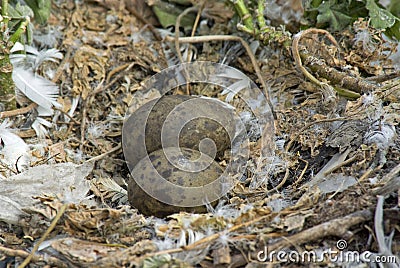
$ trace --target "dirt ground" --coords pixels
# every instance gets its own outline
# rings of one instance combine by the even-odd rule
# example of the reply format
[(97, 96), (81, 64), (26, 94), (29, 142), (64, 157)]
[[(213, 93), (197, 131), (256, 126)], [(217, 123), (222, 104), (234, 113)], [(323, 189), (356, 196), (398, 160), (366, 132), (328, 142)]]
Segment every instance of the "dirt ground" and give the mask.
[[(400, 161), (399, 115), (400, 107), (399, 65), (394, 44), (384, 40), (380, 33), (368, 27), (365, 21), (357, 21), (352, 29), (333, 34), (337, 46), (324, 33), (312, 32), (287, 47), (278, 42), (263, 44), (246, 34), (237, 31), (232, 11), (223, 5), (209, 4), (194, 36), (234, 35), (243, 37), (251, 46), (261, 72), (259, 77), (247, 52), (239, 42), (216, 40), (180, 45), (184, 58), (189, 50), (196, 52), (191, 60), (221, 62), (239, 69), (253, 80), (269, 97), (274, 113), (273, 131), (263, 135), (251, 132), (252, 120), (247, 122), (251, 140), (251, 153), (245, 174), (217, 206), (202, 214), (182, 212), (163, 218), (145, 216), (128, 203), (127, 182), (132, 179), (125, 162), (121, 144), (123, 120), (130, 104), (138, 107), (154, 97), (153, 91), (142, 91), (142, 82), (179, 61), (173, 39), (175, 33), (173, 27), (158, 31), (143, 21), (156, 23), (155, 15), (138, 1), (54, 1), (52, 14), (47, 26), (37, 27), (36, 47), (60, 49), (64, 56), (60, 62), (47, 62), (37, 71), (44, 76), (52, 74), (52, 80), (61, 87), (58, 102), (62, 105), (49, 120), (55, 124), (40, 138), (32, 128), (23, 129), (25, 115), (10, 118), (19, 135), (30, 147), (31, 167), (43, 167), (26, 174), (24, 178), (51, 180), (58, 183), (61, 189), (74, 188), (75, 193), (67, 196), (52, 191), (34, 194), (34, 202), (24, 207), (17, 221), (7, 221), (2, 214), (0, 226), (0, 267), (15, 267), (29, 257), (31, 267), (297, 267), (334, 267), (338, 266), (377, 267), (383, 256), (393, 263), (385, 263), (386, 267), (399, 267), (400, 241)], [(347, 97), (341, 96), (329, 86), (329, 76), (335, 71), (360, 79)], [(171, 94), (198, 95), (227, 100), (219, 87), (194, 86), (175, 89)], [(377, 261), (371, 263), (347, 259), (346, 254), (361, 254), (366, 252)], [(269, 157), (262, 158), (261, 140), (270, 142)], [(322, 82), (318, 87), (301, 69), (305, 68)], [(300, 259), (304, 254), (331, 256), (318, 260)], [(184, 25), (179, 35), (191, 36), (191, 27)], [(30, 182), (23, 182), (18, 191), (29, 193)], [(363, 31), (370, 33), (370, 40), (363, 40), (356, 34)], [(57, 171), (47, 173), (45, 165), (57, 165)], [(313, 57), (296, 59), (296, 50)], [(278, 252), (292, 256), (291, 260), (279, 258)], [(221, 166), (227, 161), (228, 155), (219, 159)], [(325, 78), (323, 71), (331, 67)]]

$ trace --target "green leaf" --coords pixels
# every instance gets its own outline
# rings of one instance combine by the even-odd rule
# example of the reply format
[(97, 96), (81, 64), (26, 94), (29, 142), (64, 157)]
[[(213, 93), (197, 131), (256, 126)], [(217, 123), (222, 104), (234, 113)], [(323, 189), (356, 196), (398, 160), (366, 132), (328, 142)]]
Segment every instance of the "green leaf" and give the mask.
[(341, 30), (347, 26), (351, 23), (353, 19), (342, 11), (346, 11), (347, 3), (342, 3), (338, 4), (335, 0), (328, 0), (330, 1), (325, 1), (321, 3), (321, 4), (317, 9), (319, 13), (317, 17), (317, 24), (321, 25), (328, 24), (331, 29), (336, 31)]
[(400, 17), (400, 0), (391, 0), (389, 5), (387, 9), (393, 14), (398, 17)]
[(375, 2), (374, 0), (367, 0), (366, 8), (369, 10), (369, 16), (371, 20), (371, 26), (377, 29), (384, 29), (392, 27), (396, 22), (396, 20), (400, 20), (397, 18), (392, 14), (388, 11), (379, 7)]
[(8, 15), (13, 19), (24, 19), (27, 17), (33, 17), (34, 14), (31, 8), (25, 5), (21, 5), (18, 1), (14, 8), (12, 5), (8, 5)]
[(34, 27), (32, 23), (30, 22), (27, 26), (25, 34), (25, 35), (26, 42), (23, 43), (30, 44), (31, 44), (33, 40), (33, 31)]
[(50, 15), (51, 9), (51, 0), (25, 0), (26, 4), (33, 10), (34, 14), (35, 21), (39, 22), (38, 23), (42, 24), (46, 23)]
[[(163, 28), (165, 28), (172, 25), (174, 26), (177, 18), (183, 11), (183, 9), (182, 9), (176, 5), (175, 5), (161, 1), (156, 4), (156, 5), (152, 6), (152, 8), (158, 19)], [(180, 27), (183, 27), (186, 31), (192, 28), (195, 18), (195, 14), (191, 13), (189, 14), (188, 14), (182, 18), (180, 23)]]
[(400, 22), (398, 19), (395, 24), (390, 28), (386, 29), (385, 34), (389, 36), (391, 38), (393, 38), (397, 40), (400, 40)]

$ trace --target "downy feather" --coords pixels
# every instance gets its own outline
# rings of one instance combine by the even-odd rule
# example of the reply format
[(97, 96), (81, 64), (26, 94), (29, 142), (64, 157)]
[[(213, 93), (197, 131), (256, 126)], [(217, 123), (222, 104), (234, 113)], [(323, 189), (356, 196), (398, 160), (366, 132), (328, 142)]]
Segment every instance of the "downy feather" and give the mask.
[(14, 68), (12, 76), (13, 80), (17, 88), (27, 97), (34, 102), (38, 104), (39, 108), (41, 107), (42, 113), (48, 113), (52, 114), (52, 107), (62, 107), (57, 101), (59, 90), (58, 86), (54, 83), (39, 75), (35, 75), (32, 71), (26, 70), (22, 68)]
[(3, 147), (0, 151), (0, 156), (3, 162), (9, 167), (13, 169), (18, 168), (18, 171), (22, 171), (28, 168), (30, 159), (29, 154), (29, 147), (24, 141), (24, 140), (17, 135), (11, 132), (11, 130), (9, 127), (11, 124), (7, 119), (0, 124), (0, 137), (1, 143)]

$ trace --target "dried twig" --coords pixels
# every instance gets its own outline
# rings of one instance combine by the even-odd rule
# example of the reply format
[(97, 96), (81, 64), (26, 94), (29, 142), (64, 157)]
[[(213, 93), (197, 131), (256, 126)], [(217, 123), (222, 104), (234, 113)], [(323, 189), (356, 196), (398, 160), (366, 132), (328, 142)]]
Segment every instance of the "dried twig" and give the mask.
[(113, 153), (116, 152), (122, 148), (121, 144), (118, 144), (118, 145), (110, 150), (108, 150), (108, 151), (104, 153), (91, 158), (85, 161), (86, 162), (97, 161), (103, 158), (108, 155)]
[[(92, 92), (88, 94), (87, 98), (84, 101), (82, 112), (81, 127), (80, 129), (81, 133), (81, 139), (80, 150), (83, 150), (84, 142), (85, 135), (86, 125), (87, 110), (90, 103), (92, 102), (95, 95), (107, 89), (117, 81), (120, 79), (121, 74), (119, 74), (109, 83), (105, 86), (104, 87), (102, 86), (105, 81), (105, 80), (104, 76), (103, 78), (98, 85)], [(126, 71), (130, 70), (134, 65), (134, 63), (131, 63), (127, 68), (126, 66)]]
[(399, 164), (393, 168), (389, 173), (385, 175), (382, 179), (383, 186), (373, 190), (372, 193), (375, 195), (388, 195), (400, 189), (400, 176), (396, 176), (400, 171), (400, 164)]
[(298, 159), (306, 164), (305, 165), (302, 171), (297, 179), (292, 183), (290, 187), (294, 189), (297, 187), (302, 180), (308, 168), (309, 164), (309, 162), (301, 158)]
[(272, 189), (267, 191), (265, 194), (267, 195), (273, 192), (277, 192), (279, 189), (283, 187), (286, 182), (288, 177), (289, 177), (290, 172), (289, 168), (286, 168), (285, 174), (284, 177), (278, 185)]
[(4, 118), (11, 117), (24, 114), (29, 112), (36, 108), (38, 105), (35, 103), (31, 103), (31, 104), (25, 107), (9, 111), (0, 112), (0, 119)]
[(317, 240), (328, 236), (341, 237), (341, 238), (347, 236), (349, 228), (353, 226), (364, 222), (369, 220), (373, 218), (373, 214), (371, 210), (365, 209), (366, 210), (357, 211), (346, 216), (328, 221), (310, 228), (288, 237), (285, 239), (271, 245), (268, 245), (268, 248), (272, 250), (276, 250), (291, 246), (292, 244), (298, 245)]
[[(360, 94), (371, 92), (376, 92), (377, 86), (369, 82), (362, 78), (353, 77), (332, 67), (328, 66), (320, 60), (319, 60), (312, 56), (307, 54), (301, 53), (301, 57), (303, 61), (311, 71), (326, 79), (335, 85), (340, 85), (342, 92), (338, 91), (342, 95), (351, 97), (352, 98), (356, 98), (360, 96)], [(334, 88), (337, 90), (339, 88)]]
[[(122, 72), (117, 75), (116, 75), (114, 79), (107, 83), (106, 84), (103, 88), (102, 85), (104, 81), (105, 80), (102, 80), (97, 88), (88, 94), (88, 98), (91, 97), (108, 89), (112, 86), (120, 79), (129, 71), (134, 67), (136, 63), (133, 63), (129, 64), (125, 64), (119, 67), (121, 67), (122, 68), (117, 67), (119, 72), (120, 71)], [(107, 81), (111, 78), (111, 71), (106, 80)], [(113, 75), (116, 72), (112, 73), (112, 74)], [(121, 70), (126, 69), (123, 71)]]
[[(56, 267), (69, 267), (65, 262), (58, 259), (54, 257), (46, 256), (45, 256), (36, 255), (32, 256), (31, 262), (40, 263), (38, 262), (43, 262)], [(0, 252), (7, 256), (17, 257), (26, 258), (31, 254), (23, 250), (13, 249), (8, 248), (6, 247), (0, 246)]]
[(40, 245), (57, 225), (57, 223), (65, 211), (68, 205), (69, 204), (63, 204), (60, 208), (49, 227), (45, 232), (43, 235), (35, 245), (32, 250), (30, 254), (27, 257), (22, 264), (17, 267), (19, 268), (23, 268), (30, 263), (30, 262), (33, 258)]
[(126, 63), (116, 67), (109, 72), (106, 79), (106, 84), (108, 85), (111, 83), (109, 83), (112, 76), (117, 73), (122, 71), (130, 66), (130, 64), (128, 63)]
[(373, 81), (377, 83), (380, 83), (400, 77), (400, 71), (395, 71), (395, 72), (387, 74), (380, 75), (376, 76), (369, 77), (364, 80), (370, 81)]
[[(68, 113), (61, 109), (56, 107), (55, 107), (52, 109), (56, 110), (60, 112), (70, 119), (74, 124), (78, 125), (81, 123), (79, 122)], [(69, 124), (71, 123), (69, 122), (63, 122)]]
[(192, 6), (183, 11), (177, 18), (175, 25), (175, 31), (174, 40), (176, 52), (178, 56), (180, 63), (183, 63), (184, 61), (180, 50), (179, 39), (179, 33), (180, 23), (181, 19), (189, 13), (191, 12), (195, 12), (199, 9), (198, 8), (197, 6)]

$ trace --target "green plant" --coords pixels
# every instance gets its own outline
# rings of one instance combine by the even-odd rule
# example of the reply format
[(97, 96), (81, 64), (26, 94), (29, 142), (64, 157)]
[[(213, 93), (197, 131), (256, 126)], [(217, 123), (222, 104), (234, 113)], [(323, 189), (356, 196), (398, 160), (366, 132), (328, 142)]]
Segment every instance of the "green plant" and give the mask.
[[(305, 11), (304, 16), (307, 22), (306, 26), (310, 27), (327, 28), (333, 31), (339, 31), (351, 25), (359, 18), (365, 18), (370, 20), (370, 25), (374, 28), (380, 30), (384, 30), (388, 36), (400, 40), (400, 20), (397, 16), (399, 11), (394, 8), (397, 5), (392, 4), (386, 8), (382, 6), (374, 0), (329, 0), (325, 1), (319, 0), (306, 0), (303, 2)], [(400, 1), (396, 0), (395, 1), (399, 7)]]
[(1, 0), (0, 27), (0, 100), (1, 110), (11, 110), (16, 108), (15, 94), (14, 89), (14, 83), (12, 79), (12, 75), (13, 67), (10, 61), (10, 51), (16, 42), (20, 42), (23, 44), (28, 44), (32, 42), (32, 31), (33, 27), (30, 21), (33, 18), (40, 23), (45, 23), (47, 20), (50, 13), (51, 0), (32, 0), (24, 1), (28, 4), (26, 5), (16, 1)]

